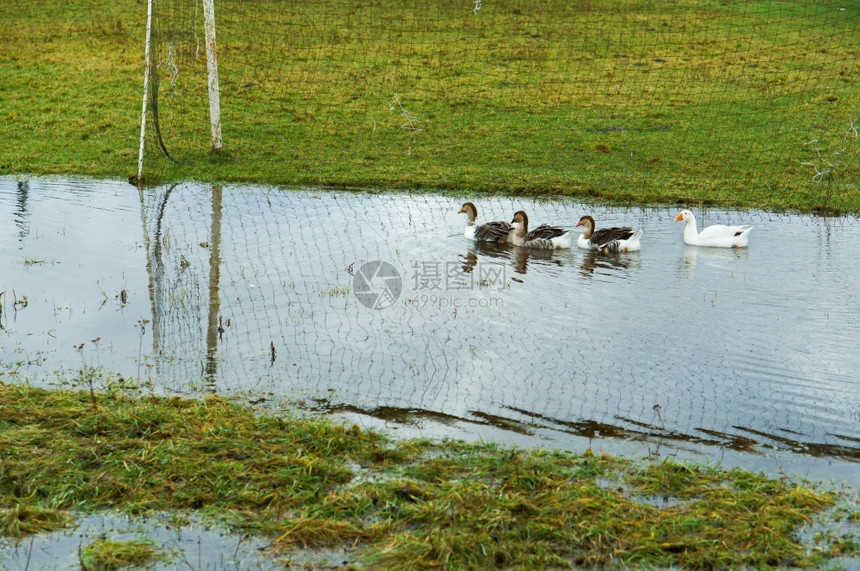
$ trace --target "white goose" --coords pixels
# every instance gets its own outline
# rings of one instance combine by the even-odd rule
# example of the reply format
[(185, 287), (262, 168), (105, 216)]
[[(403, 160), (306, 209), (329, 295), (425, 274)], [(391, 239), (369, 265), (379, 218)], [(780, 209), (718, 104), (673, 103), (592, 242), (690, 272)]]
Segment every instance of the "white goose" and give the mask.
[(691, 211), (685, 209), (676, 216), (675, 221), (685, 221), (685, 226), (683, 236), (684, 242), (689, 245), (713, 247), (734, 248), (748, 247), (749, 233), (753, 226), (744, 225), (740, 226), (714, 225), (703, 228), (701, 232), (697, 232), (697, 226), (695, 217)]
[(511, 240), (514, 245), (519, 247), (546, 250), (571, 248), (572, 242), (572, 232), (559, 227), (542, 224), (530, 233), (528, 229), (528, 215), (523, 211), (517, 211), (512, 220), (513, 231), (511, 235)]
[(643, 232), (641, 229), (634, 232), (633, 228), (629, 226), (605, 228), (596, 231), (596, 225), (593, 217), (585, 214), (576, 225), (584, 227), (577, 240), (577, 244), (580, 248), (596, 250), (607, 252), (632, 252), (641, 250), (640, 238)]
[(467, 225), (464, 232), (464, 236), (468, 239), (480, 242), (488, 242), (507, 243), (510, 239), (510, 234), (513, 229), (510, 223), (502, 221), (494, 221), (476, 226), (476, 219), (478, 214), (476, 206), (471, 202), (465, 202), (457, 213), (465, 213), (467, 216)]

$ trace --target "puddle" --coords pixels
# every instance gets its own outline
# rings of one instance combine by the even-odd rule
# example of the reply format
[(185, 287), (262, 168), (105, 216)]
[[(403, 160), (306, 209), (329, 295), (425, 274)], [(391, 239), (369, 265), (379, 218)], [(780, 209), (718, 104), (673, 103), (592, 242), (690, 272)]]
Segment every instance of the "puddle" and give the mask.
[(653, 453), (682, 450), (706, 459), (824, 479), (854, 481), (860, 456), (860, 275), (858, 219), (697, 210), (700, 225), (730, 221), (754, 225), (749, 250), (719, 250), (684, 247), (676, 209), (611, 208), (571, 202), (478, 198), (479, 220), (506, 219), (522, 207), (533, 221), (572, 226), (584, 212), (594, 215), (599, 226), (627, 224), (644, 229), (641, 252), (618, 256), (593, 255), (579, 250), (531, 253), (507, 247), (477, 247), (463, 239), (462, 199), (432, 194), (372, 193), (185, 184), (139, 190), (121, 181), (1, 180), (0, 185), (0, 381), (69, 386), (83, 366), (110, 370), (150, 391), (182, 394), (219, 393), (274, 407), (294, 404), (427, 436), (474, 436), (519, 443)]
[[(836, 505), (828, 510), (823, 516), (828, 522), (824, 523), (815, 519), (798, 530), (797, 536), (805, 544), (810, 546), (817, 545), (819, 549), (823, 546), (835, 546), (839, 544), (857, 545), (860, 534), (860, 520), (858, 516), (857, 506), (860, 506), (860, 491), (855, 488), (844, 488), (839, 490), (844, 495)], [(860, 569), (860, 557), (855, 555), (833, 558), (829, 563), (834, 569), (856, 570)]]
[(631, 490), (629, 486), (623, 482), (617, 480), (606, 478), (597, 478), (596, 483), (598, 487), (602, 489), (616, 492), (623, 495), (633, 501), (641, 504), (650, 506), (659, 509), (665, 509), (683, 505), (686, 501), (687, 503), (692, 500), (680, 498), (666, 494), (658, 494), (650, 495), (638, 494)]
[(119, 514), (105, 513), (76, 518), (74, 526), (62, 531), (34, 535), (19, 541), (0, 538), (0, 569), (76, 570), (81, 568), (79, 554), (88, 544), (103, 538), (118, 542), (135, 541), (151, 541), (167, 559), (163, 561), (146, 565), (146, 569), (158, 570), (179, 569), (210, 570), (237, 569), (261, 571), (285, 568), (266, 555), (266, 542), (198, 523), (179, 523), (170, 515), (128, 518)]

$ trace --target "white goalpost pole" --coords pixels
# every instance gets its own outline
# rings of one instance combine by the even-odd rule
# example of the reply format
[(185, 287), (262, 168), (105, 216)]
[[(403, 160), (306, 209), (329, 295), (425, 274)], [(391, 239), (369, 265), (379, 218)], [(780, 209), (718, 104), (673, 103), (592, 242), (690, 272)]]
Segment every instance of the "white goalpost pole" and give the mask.
[(213, 150), (220, 150), (222, 145), (221, 134), (220, 95), (217, 60), (214, 4), (214, 0), (203, 0), (205, 27), (209, 100), (211, 133)]
[(153, 0), (148, 0), (145, 47), (144, 78), (142, 111), (140, 140), (138, 164), (138, 173), (137, 178), (138, 182), (142, 181), (143, 173), (144, 150), (145, 136), (146, 117), (148, 94), (148, 87), (150, 72), (151, 31), (152, 19), (152, 6)]

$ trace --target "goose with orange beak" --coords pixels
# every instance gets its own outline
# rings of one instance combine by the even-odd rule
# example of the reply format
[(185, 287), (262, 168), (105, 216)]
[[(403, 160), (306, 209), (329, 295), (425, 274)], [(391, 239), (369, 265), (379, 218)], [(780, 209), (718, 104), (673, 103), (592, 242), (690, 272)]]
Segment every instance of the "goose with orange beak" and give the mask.
[(684, 210), (676, 216), (675, 221), (685, 221), (683, 236), (685, 244), (706, 247), (739, 248), (748, 247), (749, 236), (752, 226), (744, 225), (713, 225), (703, 228), (701, 232), (697, 231), (697, 225), (696, 218), (690, 210)]

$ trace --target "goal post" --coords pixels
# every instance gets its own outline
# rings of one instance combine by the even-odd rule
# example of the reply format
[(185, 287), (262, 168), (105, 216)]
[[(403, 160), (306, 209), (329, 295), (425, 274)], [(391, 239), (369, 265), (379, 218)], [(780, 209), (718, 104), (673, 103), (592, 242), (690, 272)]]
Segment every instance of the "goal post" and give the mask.
[[(220, 151), (222, 147), (220, 92), (217, 51), (214, 0), (202, 0), (204, 15), (205, 45), (209, 104), (209, 115), (212, 151)], [(144, 62), (144, 74), (137, 174), (136, 181), (142, 182), (146, 144), (146, 128), (148, 111), (152, 111), (156, 115), (155, 109), (150, 110), (150, 98), (157, 99), (156, 91), (159, 61), (153, 61), (153, 45), (157, 40), (153, 40), (153, 5), (156, 0), (147, 0), (147, 11)], [(154, 116), (156, 130), (158, 131), (157, 116)], [(151, 89), (150, 84), (156, 80)], [(161, 133), (156, 134), (161, 138)]]
[[(355, 186), (540, 190), (623, 200), (634, 196), (643, 201), (670, 193), (688, 200), (731, 202), (733, 194), (754, 192), (764, 204), (787, 197), (822, 196), (830, 209), (854, 208), (860, 158), (856, 132), (860, 103), (857, 36), (860, 31), (860, 11), (829, 0), (798, 0), (789, 4), (755, 0), (695, 0), (655, 3), (609, 0), (531, 2), (527, 0), (370, 0), (151, 0), (151, 38), (144, 154), (154, 173), (180, 163), (199, 175), (216, 174), (224, 165), (205, 163), (226, 144), (231, 152), (231, 178)], [(229, 142), (222, 142), (223, 122), (229, 126)]]
[(137, 182), (142, 181), (145, 146), (146, 117), (147, 113), (149, 80), (150, 74), (151, 44), (152, 16), (152, 6), (153, 0), (147, 0), (147, 16), (145, 38), (144, 73), (140, 138), (138, 159)]
[(212, 150), (218, 151), (222, 148), (220, 101), (220, 91), (218, 75), (218, 70), (214, 0), (203, 0), (207, 67), (210, 122)]

